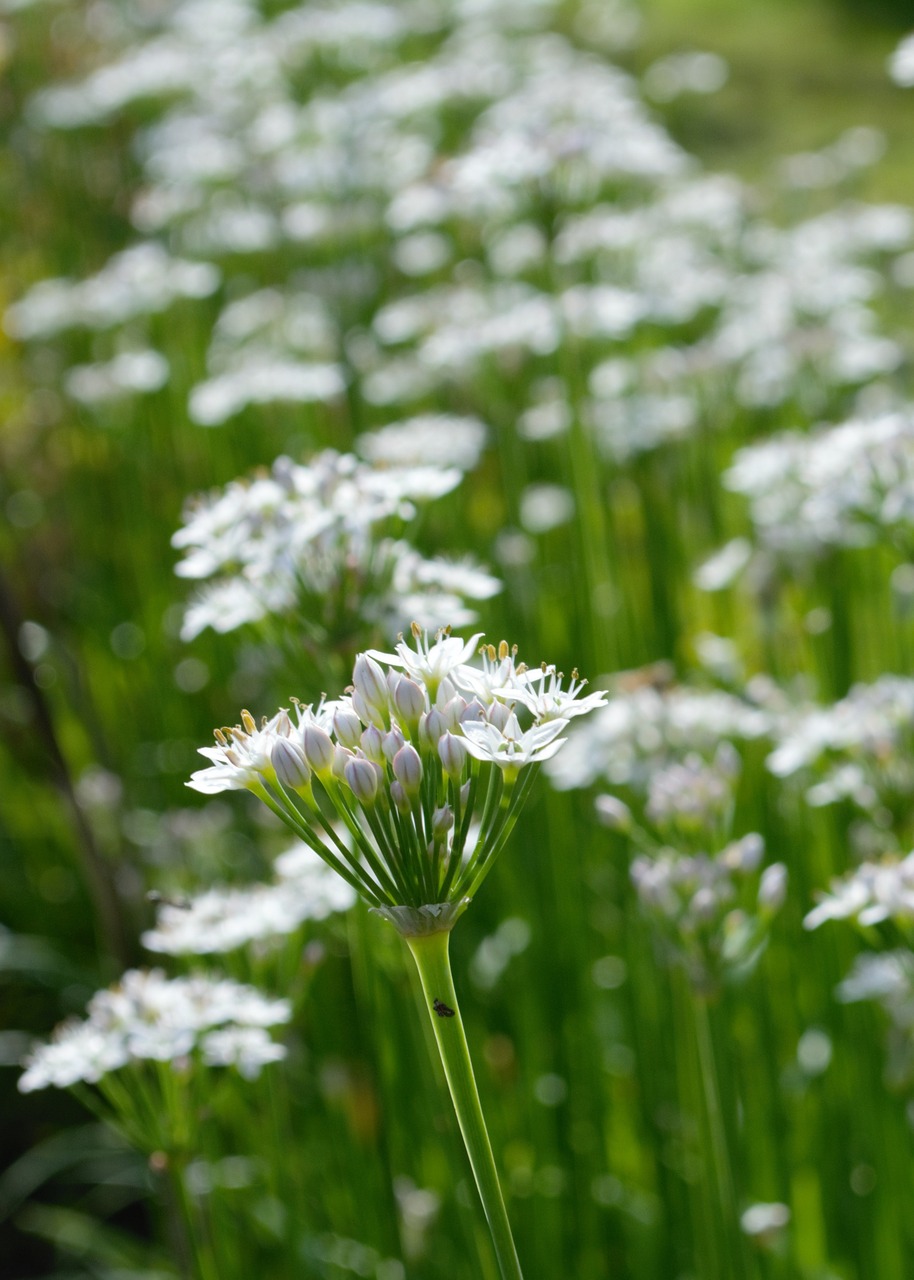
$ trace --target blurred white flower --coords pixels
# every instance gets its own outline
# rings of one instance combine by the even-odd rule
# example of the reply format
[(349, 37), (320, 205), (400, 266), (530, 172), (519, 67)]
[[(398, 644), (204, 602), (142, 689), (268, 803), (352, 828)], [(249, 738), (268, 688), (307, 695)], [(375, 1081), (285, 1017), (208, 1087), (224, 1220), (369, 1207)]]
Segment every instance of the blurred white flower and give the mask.
[[(81, 1081), (93, 1083), (131, 1061), (146, 1059), (179, 1063), (205, 1042), (205, 1033), (216, 1028), (240, 1030), (257, 1029), (259, 1041), (265, 1028), (290, 1021), (291, 1007), (286, 1000), (269, 999), (255, 989), (224, 978), (214, 978), (200, 974), (170, 979), (160, 970), (126, 972), (117, 986), (96, 993), (89, 1003), (87, 1021), (62, 1024), (51, 1043), (37, 1047), (30, 1055), (18, 1086), (23, 1093), (50, 1086), (65, 1087)], [(276, 1045), (260, 1060), (269, 1062), (285, 1055), (282, 1046)], [(253, 1074), (254, 1060), (250, 1055), (243, 1064)]]

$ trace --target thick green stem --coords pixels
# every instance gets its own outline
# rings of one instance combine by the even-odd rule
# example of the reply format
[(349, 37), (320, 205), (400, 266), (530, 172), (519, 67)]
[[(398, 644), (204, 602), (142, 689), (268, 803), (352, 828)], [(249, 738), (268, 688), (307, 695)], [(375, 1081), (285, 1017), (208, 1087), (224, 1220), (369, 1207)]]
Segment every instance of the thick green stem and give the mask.
[(467, 1043), (452, 978), (448, 952), (449, 932), (443, 931), (406, 938), (419, 972), (428, 1010), (458, 1121), (490, 1230), (503, 1280), (523, 1280), (475, 1081)]

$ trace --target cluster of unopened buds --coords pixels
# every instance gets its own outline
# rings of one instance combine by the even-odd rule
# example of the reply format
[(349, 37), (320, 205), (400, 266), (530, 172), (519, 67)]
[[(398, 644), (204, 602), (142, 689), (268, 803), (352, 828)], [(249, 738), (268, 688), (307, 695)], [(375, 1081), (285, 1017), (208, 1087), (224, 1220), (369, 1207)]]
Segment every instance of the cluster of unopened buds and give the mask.
[[(488, 873), (511, 832), (539, 764), (559, 751), (566, 721), (603, 704), (603, 692), (580, 696), (585, 683), (573, 672), (567, 687), (554, 666), (526, 667), (507, 643), (480, 646), (481, 632), (465, 641), (442, 628), (432, 640), (414, 623), (414, 647), (401, 639), (394, 653), (367, 651), (356, 659), (351, 688), (339, 699), (306, 706), (296, 701), (259, 725), (244, 711), (241, 726), (216, 731), (216, 746), (200, 749), (212, 764), (194, 774), (188, 785), (204, 793), (247, 788), (405, 934), (450, 927)], [(478, 647), (481, 665), (469, 662)]]
[(638, 851), (631, 867), (631, 878), (642, 909), (649, 916), (663, 940), (668, 957), (684, 967), (697, 990), (710, 993), (724, 980), (748, 973), (764, 947), (772, 920), (786, 900), (788, 873), (782, 862), (764, 866), (764, 841), (757, 832), (732, 839), (736, 787), (741, 763), (735, 749), (724, 741), (710, 763), (695, 753), (656, 771), (649, 780), (647, 798), (643, 808), (646, 824), (638, 824), (628, 806), (615, 795), (602, 795), (596, 801), (597, 814), (603, 824), (628, 836)]
[(750, 833), (726, 845), (717, 855), (684, 856), (668, 848), (652, 858), (639, 855), (632, 864), (631, 875), (639, 901), (666, 941), (670, 956), (683, 964), (697, 988), (711, 991), (724, 977), (737, 977), (751, 969), (765, 943), (770, 925), (785, 900), (788, 874), (783, 862), (761, 867), (765, 846), (759, 834)]

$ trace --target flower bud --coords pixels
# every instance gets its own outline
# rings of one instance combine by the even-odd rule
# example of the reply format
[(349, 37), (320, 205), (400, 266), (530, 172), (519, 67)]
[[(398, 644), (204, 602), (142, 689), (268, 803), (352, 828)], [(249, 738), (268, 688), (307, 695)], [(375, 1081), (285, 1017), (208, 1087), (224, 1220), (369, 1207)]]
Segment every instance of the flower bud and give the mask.
[(403, 735), (398, 728), (394, 727), (388, 733), (383, 736), (382, 745), (383, 756), (389, 761), (392, 761), (397, 752), (403, 747), (405, 740)]
[(384, 759), (383, 744), (384, 736), (376, 726), (370, 724), (361, 735), (360, 744), (361, 750), (365, 757), (372, 761), (379, 762)]
[(432, 816), (432, 833), (436, 840), (442, 840), (452, 828), (454, 824), (454, 816), (450, 805), (445, 805), (435, 810)]
[(362, 724), (375, 724), (382, 729), (386, 727), (386, 718), (376, 708), (369, 704), (358, 690), (353, 690), (351, 697), (352, 708), (359, 718)]
[(758, 868), (764, 855), (764, 841), (760, 833), (750, 832), (729, 844), (720, 856), (720, 860), (731, 870), (744, 874), (750, 874)]
[(345, 747), (353, 750), (358, 746), (363, 726), (362, 722), (355, 711), (342, 708), (338, 708), (333, 715), (333, 728), (339, 743)]
[(377, 662), (366, 654), (360, 654), (356, 660), (353, 673), (353, 685), (369, 712), (369, 720), (375, 724), (386, 724), (389, 704), (389, 691), (384, 671)]
[(487, 720), (501, 731), (504, 731), (510, 719), (511, 713), (510, 709), (506, 704), (499, 702), (494, 702), (488, 707)]
[(400, 813), (407, 816), (411, 811), (411, 804), (409, 798), (400, 782), (395, 779), (390, 785), (390, 793), (392, 801)]
[(345, 767), (354, 757), (353, 751), (345, 747), (337, 746), (335, 749), (332, 767), (332, 773), (333, 777), (340, 781), (345, 781)]
[(310, 767), (320, 776), (328, 773), (332, 767), (334, 755), (334, 745), (328, 733), (317, 725), (306, 724), (302, 732), (302, 744), (305, 758)]
[(278, 737), (273, 745), (271, 753), (271, 763), (278, 779), (282, 786), (294, 790), (303, 789), (310, 784), (310, 770), (302, 749), (295, 743), (285, 737)]
[(485, 708), (479, 700), (474, 697), (466, 706), (460, 716), (460, 723), (466, 723), (472, 721), (477, 721), (485, 719)]
[(595, 810), (600, 823), (611, 830), (623, 833), (627, 832), (631, 829), (632, 821), (632, 815), (628, 806), (616, 797), (611, 795), (600, 795), (595, 802)]
[(426, 709), (426, 699), (424, 690), (415, 682), (405, 677), (400, 679), (392, 695), (392, 701), (398, 716), (408, 726), (415, 726)]
[(695, 922), (709, 922), (719, 910), (719, 900), (713, 889), (709, 886), (701, 886), (693, 896), (689, 905), (689, 910)]
[(437, 746), (438, 754), (444, 770), (448, 777), (456, 781), (461, 777), (467, 759), (468, 753), (464, 740), (447, 731), (439, 740)]
[(363, 807), (373, 807), (376, 802), (379, 788), (378, 769), (370, 760), (360, 757), (353, 756), (345, 765), (344, 776), (355, 797)]
[(457, 695), (457, 690), (449, 674), (443, 678), (438, 685), (436, 692), (435, 701), (436, 706), (441, 709), (451, 700)]
[(449, 731), (453, 731), (460, 723), (461, 717), (467, 706), (466, 699), (460, 695), (456, 695), (447, 702), (444, 706), (440, 707)]
[(392, 760), (392, 769), (397, 780), (402, 786), (407, 795), (416, 795), (421, 785), (423, 774), (423, 766), (418, 752), (409, 744), (404, 744)]
[(446, 725), (440, 710), (433, 708), (428, 712), (423, 714), (419, 723), (419, 733), (420, 743), (427, 749), (433, 749), (442, 735), (446, 730)]
[(786, 898), (788, 882), (788, 870), (784, 863), (775, 863), (765, 868), (762, 874), (758, 891), (758, 904), (760, 909), (767, 913), (774, 914), (780, 909)]

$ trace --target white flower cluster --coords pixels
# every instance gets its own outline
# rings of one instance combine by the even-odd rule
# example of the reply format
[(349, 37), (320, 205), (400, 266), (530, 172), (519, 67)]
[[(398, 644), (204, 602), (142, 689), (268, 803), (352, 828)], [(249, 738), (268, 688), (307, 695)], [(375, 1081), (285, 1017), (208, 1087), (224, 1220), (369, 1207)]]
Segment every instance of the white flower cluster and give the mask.
[[(623, 460), (690, 433), (709, 420), (708, 406), (738, 400), (753, 410), (791, 403), (828, 413), (831, 392), (893, 370), (903, 358), (902, 346), (882, 333), (875, 306), (882, 280), (872, 258), (904, 248), (911, 236), (911, 216), (899, 208), (849, 205), (783, 228), (752, 213), (752, 194), (731, 178), (703, 175), (646, 108), (637, 82), (591, 47), (624, 47), (636, 17), (628, 4), (601, 10), (598, 39), (591, 12), (569, 32), (556, 3), (499, 4), (334, 0), (267, 13), (251, 0), (226, 0), (214, 22), (212, 0), (184, 0), (155, 10), (124, 3), (100, 65), (80, 82), (49, 87), (31, 102), (32, 126), (71, 130), (124, 115), (133, 126), (142, 182), (130, 212), (135, 230), (148, 238), (83, 283), (45, 281), (7, 312), (7, 327), (21, 339), (38, 338), (81, 324), (102, 327), (161, 310), (179, 295), (210, 293), (223, 278), (231, 300), (215, 325), (204, 378), (189, 393), (189, 416), (202, 425), (216, 425), (254, 405), (278, 401), (339, 405), (344, 392), (374, 405), (406, 406), (456, 383), (475, 394), (490, 363), (538, 362), (572, 339), (589, 391), (560, 382), (560, 417), (582, 419), (606, 454)], [(710, 90), (727, 70), (712, 54), (692, 51), (654, 65), (643, 87), (662, 98), (677, 87)], [(874, 138), (859, 130), (831, 147), (829, 171), (851, 172), (873, 154)], [(278, 288), (277, 259), (304, 246), (310, 266)], [(84, 404), (111, 399), (102, 357)], [(399, 277), (421, 281), (421, 291), (405, 296), (382, 285)], [(66, 389), (77, 397), (87, 384), (63, 376)], [(147, 387), (116, 379), (120, 394)], [(561, 278), (558, 292), (545, 291), (542, 278)], [(613, 370), (606, 372), (606, 341), (613, 343)], [(907, 66), (903, 43), (892, 66)], [(156, 237), (183, 257), (170, 260)]]
[(294, 933), (306, 921), (321, 921), (333, 913), (347, 910), (356, 901), (353, 889), (336, 875), (306, 846), (299, 844), (280, 856), (275, 862), (278, 878), (273, 884), (260, 884), (243, 887), (213, 887), (180, 903), (165, 903), (159, 908), (155, 927), (142, 935), (143, 945), (151, 952), (175, 955), (203, 955), (229, 952), (247, 944), (272, 940)]
[[(186, 554), (175, 570), (182, 577), (207, 581), (186, 609), (181, 638), (189, 641), (207, 627), (223, 633), (273, 614), (297, 613), (328, 629), (346, 622), (345, 609), (395, 630), (409, 610), (424, 621), (447, 610), (460, 624), (476, 618), (464, 601), (486, 599), (500, 590), (500, 582), (475, 564), (423, 557), (404, 540), (387, 536), (388, 531), (415, 518), (416, 504), (440, 497), (458, 486), (463, 474), (456, 466), (389, 466), (362, 462), (353, 455), (327, 450), (302, 465), (280, 456), (267, 473), (230, 483), (225, 489), (189, 504), (184, 523), (171, 542)], [(338, 619), (329, 612), (338, 604), (345, 614)]]
[(104, 329), (118, 325), (137, 316), (164, 311), (178, 298), (201, 298), (210, 296), (220, 284), (219, 271), (210, 264), (173, 258), (159, 245), (149, 241), (116, 254), (97, 275), (80, 282), (63, 279), (46, 280), (39, 283), (22, 299), (7, 310), (4, 322), (8, 332), (18, 339), (41, 339), (72, 328)]
[(886, 1075), (888, 1083), (895, 1088), (910, 1089), (914, 1080), (914, 952), (900, 948), (882, 953), (863, 953), (857, 957), (850, 972), (837, 988), (838, 998), (846, 1003), (872, 1000), (879, 1004), (889, 1019), (888, 1048)]
[(893, 80), (902, 87), (914, 87), (914, 31), (903, 39), (894, 51), (889, 62), (889, 72)]
[(728, 844), (715, 855), (686, 856), (667, 848), (654, 857), (639, 855), (632, 864), (631, 876), (641, 905), (661, 929), (676, 958), (683, 962), (691, 978), (701, 987), (714, 982), (727, 973), (738, 972), (752, 964), (765, 940), (770, 922), (783, 903), (787, 887), (787, 867), (779, 862), (760, 869), (765, 847), (761, 836), (752, 832)]
[(808, 559), (829, 548), (871, 546), (888, 530), (906, 533), (914, 513), (914, 413), (909, 405), (870, 417), (858, 417), (834, 427), (822, 428), (812, 434), (786, 433), (739, 451), (724, 480), (728, 487), (748, 497), (758, 552), (754, 557), (751, 542), (737, 538), (701, 566), (694, 577), (698, 586), (711, 592), (728, 586), (752, 563), (761, 567), (773, 558), (792, 561)]
[(820, 895), (820, 903), (804, 918), (804, 926), (811, 931), (829, 920), (852, 919), (862, 926), (871, 926), (889, 920), (907, 929), (914, 923), (914, 852), (903, 858), (886, 856), (878, 861), (863, 863), (841, 879), (832, 881), (829, 893)]
[(732, 814), (734, 785), (740, 770), (740, 759), (730, 743), (722, 743), (710, 764), (694, 753), (688, 754), (683, 760), (658, 769), (649, 779), (645, 815), (665, 837), (697, 835), (701, 836), (728, 828)]
[(768, 767), (777, 777), (812, 774), (817, 780), (806, 790), (807, 800), (814, 805), (824, 805), (847, 798), (868, 812), (898, 797), (909, 800), (914, 794), (914, 766), (910, 760), (914, 741), (914, 679), (886, 674), (871, 684), (856, 684), (844, 698), (829, 706), (799, 706), (780, 721), (777, 746), (768, 759)]
[[(757, 543), (769, 553), (792, 558), (810, 556), (827, 547), (871, 545), (884, 530), (910, 524), (914, 511), (914, 409), (908, 408), (867, 418), (857, 418), (810, 434), (786, 433), (740, 450), (725, 477), (726, 486), (748, 498)], [(733, 576), (745, 566), (734, 562)]]
[(292, 1009), (286, 1000), (269, 999), (252, 987), (200, 974), (170, 979), (160, 970), (126, 972), (117, 986), (96, 993), (90, 1001), (86, 1021), (61, 1024), (52, 1041), (33, 1050), (18, 1086), (23, 1093), (51, 1086), (66, 1087), (81, 1082), (96, 1083), (105, 1075), (140, 1059), (179, 1065), (197, 1050), (209, 1065), (234, 1066), (249, 1079), (257, 1075), (263, 1065), (285, 1057), (285, 1048), (272, 1040), (266, 1029), (289, 1021)]
[[(581, 696), (583, 684), (574, 672), (567, 688), (553, 666), (528, 669), (506, 643), (482, 648), (482, 666), (468, 664), (482, 636), (463, 641), (442, 629), (433, 641), (414, 623), (414, 648), (402, 640), (394, 653), (369, 651), (356, 659), (351, 692), (337, 700), (280, 712), (259, 726), (245, 711), (242, 726), (216, 731), (217, 746), (200, 749), (211, 765), (195, 773), (188, 785), (205, 794), (249, 788), (372, 905), (417, 910), (459, 905), (476, 891), (509, 836), (536, 770), (527, 768), (552, 757), (566, 740), (561, 736), (569, 720), (602, 705), (603, 693)], [(343, 840), (327, 815), (331, 810), (350, 838)]]
[(567, 750), (548, 769), (553, 782), (561, 790), (588, 786), (598, 780), (643, 791), (657, 770), (692, 753), (706, 754), (713, 753), (723, 741), (753, 740), (771, 733), (775, 719), (770, 711), (727, 692), (674, 686), (661, 689), (647, 683), (627, 690), (620, 684), (597, 715), (571, 735)]

